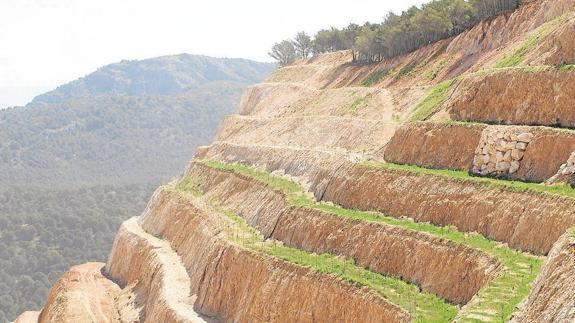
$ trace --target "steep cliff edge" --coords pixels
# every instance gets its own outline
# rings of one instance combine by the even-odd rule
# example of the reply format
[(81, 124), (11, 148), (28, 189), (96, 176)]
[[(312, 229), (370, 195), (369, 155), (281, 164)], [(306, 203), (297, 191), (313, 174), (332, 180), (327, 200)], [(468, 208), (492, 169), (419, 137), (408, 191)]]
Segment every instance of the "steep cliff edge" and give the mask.
[[(106, 275), (132, 292), (140, 321), (296, 322), (478, 322), (567, 320), (572, 318), (572, 242), (565, 232), (575, 224), (575, 190), (569, 186), (540, 184), (556, 173), (573, 169), (568, 161), (575, 146), (574, 132), (558, 127), (570, 127), (570, 92), (574, 82), (570, 65), (552, 66), (575, 58), (565, 40), (573, 35), (571, 13), (575, 8), (575, 0), (528, 1), (519, 9), (484, 22), (454, 38), (443, 40), (408, 54), (371, 65), (349, 65), (350, 52), (339, 52), (316, 56), (284, 68), (245, 92), (237, 114), (225, 119), (213, 144), (199, 149), (182, 178), (157, 190), (142, 216), (126, 221), (118, 234), (106, 266)], [(541, 84), (541, 92), (529, 91)]]

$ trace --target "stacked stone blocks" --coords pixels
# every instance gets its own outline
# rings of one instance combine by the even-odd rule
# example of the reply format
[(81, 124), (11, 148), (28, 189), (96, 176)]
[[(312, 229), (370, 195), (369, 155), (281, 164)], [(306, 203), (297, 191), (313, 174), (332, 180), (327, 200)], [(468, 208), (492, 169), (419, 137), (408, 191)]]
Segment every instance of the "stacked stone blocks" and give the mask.
[(525, 151), (532, 140), (534, 136), (531, 132), (528, 132), (522, 127), (490, 126), (483, 130), (482, 135), (474, 156), (472, 171), (473, 173), (484, 176), (497, 176), (513, 174), (519, 170)]

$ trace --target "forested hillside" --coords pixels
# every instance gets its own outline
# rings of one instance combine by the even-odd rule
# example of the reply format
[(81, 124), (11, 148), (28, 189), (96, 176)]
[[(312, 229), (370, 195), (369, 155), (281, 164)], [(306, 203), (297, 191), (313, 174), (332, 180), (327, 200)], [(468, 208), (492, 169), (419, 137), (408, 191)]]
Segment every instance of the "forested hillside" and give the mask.
[(71, 264), (96, 260), (107, 257), (117, 230), (123, 220), (141, 212), (154, 186), (137, 184), (124, 186), (97, 186), (73, 190), (62, 190), (14, 188), (0, 192), (0, 322), (6, 322), (28, 308), (39, 308), (52, 285)]
[(240, 59), (220, 59), (201, 56), (179, 55), (139, 61), (126, 61), (104, 67), (93, 73), (36, 98), (28, 106), (0, 110), (0, 322), (11, 320), (24, 309), (40, 307), (50, 287), (66, 268), (78, 263), (105, 260), (119, 225), (124, 220), (141, 212), (155, 187), (178, 176), (198, 146), (209, 143), (223, 117), (234, 112), (245, 86), (262, 80), (275, 68), (275, 64), (266, 64)]
[(210, 141), (222, 117), (233, 112), (246, 84), (218, 81), (184, 93), (172, 95), (150, 96), (103, 95), (78, 98), (55, 105), (9, 109), (0, 113), (0, 188), (17, 183), (35, 186), (49, 185), (65, 188), (86, 184), (113, 184), (158, 181), (178, 174), (173, 171), (180, 170), (199, 145)]

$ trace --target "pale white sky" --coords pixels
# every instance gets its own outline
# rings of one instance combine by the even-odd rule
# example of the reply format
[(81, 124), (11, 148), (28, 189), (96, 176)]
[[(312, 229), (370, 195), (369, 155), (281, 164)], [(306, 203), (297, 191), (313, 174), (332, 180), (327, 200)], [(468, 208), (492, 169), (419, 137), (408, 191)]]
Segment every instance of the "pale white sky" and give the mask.
[(293, 36), (297, 31), (304, 30), (311, 34), (322, 28), (333, 26), (342, 27), (351, 22), (362, 23), (366, 21), (379, 22), (389, 10), (399, 12), (414, 4), (420, 5), (425, 0), (346, 0), (293, 0), (287, 1), (257, 0), (88, 0), (0, 0), (0, 107), (25, 104), (35, 95), (85, 75), (104, 65), (126, 59), (139, 59), (171, 54), (188, 53), (222, 57), (240, 57), (263, 61), (272, 61), (266, 54), (274, 42)]

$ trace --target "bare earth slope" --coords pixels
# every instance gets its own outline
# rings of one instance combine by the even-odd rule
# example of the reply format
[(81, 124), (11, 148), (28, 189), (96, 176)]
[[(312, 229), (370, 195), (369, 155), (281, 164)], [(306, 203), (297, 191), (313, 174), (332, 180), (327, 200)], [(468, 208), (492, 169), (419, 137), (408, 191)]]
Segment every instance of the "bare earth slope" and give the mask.
[(123, 223), (109, 258), (104, 273), (133, 295), (139, 321), (298, 322), (540, 322), (573, 320), (573, 255), (571, 227), (575, 225), (575, 190), (558, 180), (575, 176), (575, 136), (571, 129), (571, 93), (575, 80), (570, 64), (575, 58), (571, 45), (575, 30), (571, 29), (575, 0), (535, 0), (526, 2), (518, 9), (482, 23), (456, 37), (431, 44), (412, 53), (376, 64), (361, 66), (350, 64), (350, 52), (339, 52), (317, 56), (280, 69), (262, 83), (246, 90), (237, 114), (222, 122), (214, 144), (199, 149), (182, 178), (158, 189), (142, 216)]

